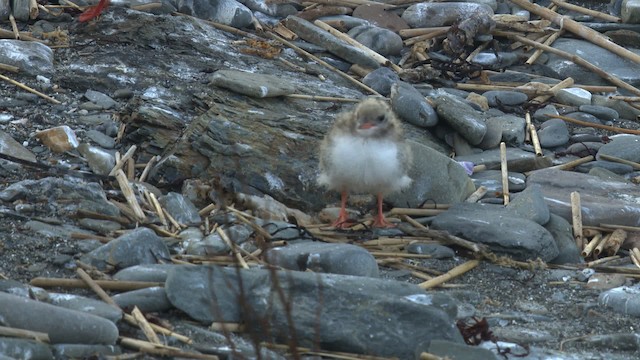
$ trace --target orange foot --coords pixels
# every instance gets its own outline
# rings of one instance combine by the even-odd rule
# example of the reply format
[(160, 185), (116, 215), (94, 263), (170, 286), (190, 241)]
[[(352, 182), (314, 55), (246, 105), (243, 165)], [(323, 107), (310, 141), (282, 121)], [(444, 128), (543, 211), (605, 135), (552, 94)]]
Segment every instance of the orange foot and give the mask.
[(396, 227), (396, 225), (386, 220), (386, 219), (380, 212), (375, 218), (373, 223), (372, 226), (376, 228), (391, 228)]

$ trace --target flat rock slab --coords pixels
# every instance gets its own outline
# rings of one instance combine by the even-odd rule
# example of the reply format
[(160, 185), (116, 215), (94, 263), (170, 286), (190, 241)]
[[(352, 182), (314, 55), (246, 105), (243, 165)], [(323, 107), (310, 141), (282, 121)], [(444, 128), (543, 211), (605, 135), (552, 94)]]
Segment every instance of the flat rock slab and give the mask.
[(52, 343), (102, 344), (115, 344), (119, 334), (117, 328), (113, 322), (103, 318), (83, 312), (72, 310), (17, 296), (4, 293), (0, 293), (0, 317), (4, 326), (47, 333)]
[(393, 356), (404, 359), (414, 358), (416, 350), (423, 344), (433, 339), (439, 339), (462, 343), (462, 339), (454, 324), (455, 301), (445, 295), (448, 300), (439, 299), (443, 294), (428, 294), (415, 285), (400, 282), (362, 277), (290, 271), (272, 271), (260, 269), (245, 270), (225, 268), (214, 266), (177, 266), (170, 273), (165, 286), (169, 300), (177, 307), (199, 321), (243, 321), (256, 335), (271, 341), (288, 342), (294, 336), (300, 346), (312, 346), (319, 343), (327, 350), (356, 352), (379, 356)]
[(232, 70), (217, 70), (211, 77), (211, 84), (220, 87), (225, 88), (238, 93), (257, 98), (261, 98), (281, 96), (291, 94), (296, 92), (295, 87), (286, 82), (285, 78), (263, 74)]
[(521, 261), (533, 260), (539, 257), (544, 261), (549, 261), (555, 258), (560, 253), (552, 235), (543, 227), (532, 220), (518, 217), (510, 210), (498, 205), (470, 203), (454, 204), (448, 211), (436, 216), (432, 222), (432, 229), (445, 230), (452, 234), (474, 242), (482, 243), (488, 245), (494, 252), (507, 255)]
[(269, 250), (265, 255), (268, 262), (286, 269), (301, 271), (311, 270), (315, 272), (360, 276), (379, 277), (378, 265), (374, 257), (365, 249), (359, 246), (349, 244), (333, 243), (328, 243), (313, 241), (295, 241), (283, 247), (276, 247)]
[(584, 225), (598, 226), (602, 223), (630, 226), (640, 226), (640, 188), (636, 185), (625, 182), (604, 179), (587, 174), (550, 169), (532, 171), (527, 180), (527, 186), (538, 184), (548, 205), (551, 212), (571, 221), (571, 210), (570, 193), (576, 191), (580, 193), (582, 210), (582, 220)]

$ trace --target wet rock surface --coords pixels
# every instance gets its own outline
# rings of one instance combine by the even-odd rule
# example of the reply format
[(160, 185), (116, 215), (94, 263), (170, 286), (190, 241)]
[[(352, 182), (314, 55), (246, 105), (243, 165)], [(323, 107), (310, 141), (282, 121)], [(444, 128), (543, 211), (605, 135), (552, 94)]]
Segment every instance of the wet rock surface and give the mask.
[[(503, 29), (499, 14), (520, 14), (522, 27), (534, 15), (509, 3), (423, 3), (392, 9), (386, 4), (315, 8), (334, 16), (323, 20), (388, 58), (388, 63), (314, 25), (315, 15), (297, 3), (223, 0), (167, 2), (147, 13), (115, 4), (92, 22), (78, 23), (74, 9), (56, 18), (42, 12), (36, 23), (14, 8), (20, 27), (46, 39), (44, 43), (22, 40), (0, 40), (0, 62), (20, 69), (10, 75), (51, 98), (0, 82), (0, 318), (3, 326), (36, 333), (0, 335), (0, 358), (23, 358), (27, 352), (35, 359), (103, 357), (138, 351), (157, 357), (149, 348), (141, 350), (129, 339), (148, 339), (129, 319), (135, 306), (152, 322), (173, 330), (160, 338), (174, 357), (190, 357), (180, 351), (224, 358), (287, 358), (305, 351), (292, 346), (403, 359), (419, 358), (422, 352), (457, 358), (592, 359), (637, 359), (638, 269), (632, 264), (640, 233), (639, 136), (604, 130), (597, 124), (637, 130), (640, 111), (615, 96), (629, 92), (583, 86), (612, 84), (554, 54), (542, 56), (546, 67), (517, 67), (530, 54), (507, 48), (481, 51), (466, 69), (455, 64), (461, 31), (473, 47), (492, 39), (504, 40), (492, 29)], [(358, 221), (350, 230), (337, 230), (318, 222), (337, 205), (338, 196), (316, 185), (318, 145), (337, 114), (371, 92), (338, 74), (335, 68), (349, 73), (388, 98), (401, 119), (414, 156), (411, 188), (385, 197), (384, 208), (398, 226), (387, 229), (370, 229), (371, 196), (353, 194), (348, 210)], [(553, 46), (576, 55), (586, 51), (603, 70), (637, 86), (637, 65), (585, 41), (561, 38)], [(608, 246), (582, 257), (572, 229), (571, 194), (580, 193), (584, 242), (610, 237)], [(428, 52), (402, 29), (454, 25), (462, 30), (435, 36), (437, 47)], [(273, 39), (271, 29), (281, 20), (298, 38), (294, 42), (330, 64), (333, 70)], [(499, 142), (507, 143), (509, 205), (504, 205)], [(83, 271), (108, 292), (113, 304), (84, 288)], [(529, 109), (543, 149), (536, 155), (524, 115)], [(568, 88), (549, 93), (541, 83), (554, 85), (567, 76), (575, 77)], [(484, 73), (497, 89), (478, 86), (475, 70), (506, 70)], [(545, 115), (562, 115), (594, 125), (586, 128)], [(497, 88), (500, 82), (535, 82), (523, 88)], [(581, 158), (584, 162), (561, 169), (547, 169)], [(482, 338), (478, 347), (464, 343), (473, 337)], [(466, 201), (475, 190), (486, 190), (471, 202)], [(534, 107), (531, 100), (542, 95), (549, 97)], [(263, 341), (288, 345), (271, 349)], [(255, 30), (257, 18), (267, 31)], [(625, 7), (625, 20), (634, 9)], [(456, 267), (459, 275), (444, 274)]]

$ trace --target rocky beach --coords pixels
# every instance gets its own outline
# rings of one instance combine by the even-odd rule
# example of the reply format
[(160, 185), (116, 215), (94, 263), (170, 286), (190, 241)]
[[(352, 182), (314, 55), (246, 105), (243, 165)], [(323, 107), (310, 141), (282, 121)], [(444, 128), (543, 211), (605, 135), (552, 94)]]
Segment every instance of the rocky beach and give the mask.
[[(0, 0), (0, 355), (0, 359), (150, 359), (155, 358), (236, 359), (637, 359), (640, 354), (640, 285), (640, 89), (640, 2), (495, 1), (443, 2), (346, 0), (282, 1), (245, 0), (113, 1), (99, 14), (84, 1), (37, 2)], [(338, 115), (369, 96), (384, 97), (400, 120), (413, 157), (410, 188), (385, 197), (384, 209), (394, 228), (372, 228), (374, 196), (354, 193), (348, 204), (349, 215), (358, 222), (346, 230), (329, 226), (338, 214), (340, 195), (317, 185), (320, 143)]]

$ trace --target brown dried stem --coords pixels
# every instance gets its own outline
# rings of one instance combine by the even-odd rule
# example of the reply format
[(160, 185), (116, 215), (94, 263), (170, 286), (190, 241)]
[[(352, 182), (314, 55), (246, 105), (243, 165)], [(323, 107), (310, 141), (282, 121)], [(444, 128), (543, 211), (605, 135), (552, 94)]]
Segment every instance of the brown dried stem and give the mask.
[(137, 326), (142, 330), (145, 336), (151, 343), (158, 344), (162, 344), (160, 340), (142, 313), (136, 305), (133, 309), (130, 314), (133, 316)]
[(7, 337), (12, 337), (29, 339), (33, 339), (42, 342), (49, 343), (50, 341), (48, 333), (27, 330), (15, 328), (10, 327), (0, 326), (0, 336)]
[(95, 294), (102, 300), (107, 303), (119, 309), (121, 309), (110, 296), (101, 288), (99, 284), (94, 280), (82, 269), (78, 268), (76, 272), (80, 277)]
[[(159, 282), (122, 281), (110, 280), (93, 280), (97, 285), (104, 289), (116, 291), (128, 291), (146, 288), (163, 286), (165, 283)], [(67, 288), (88, 288), (87, 283), (82, 280), (61, 278), (54, 278), (36, 277), (30, 281), (30, 285), (46, 288), (56, 287)]]
[(507, 163), (506, 145), (503, 141), (500, 144), (501, 174), (502, 184), (502, 189), (503, 199), (504, 205), (508, 205), (510, 200), (509, 193), (508, 169)]
[(429, 289), (440, 285), (445, 282), (455, 278), (471, 270), (480, 264), (480, 260), (470, 260), (460, 265), (455, 267), (446, 273), (432, 279), (419, 284), (422, 289)]
[(61, 104), (61, 102), (30, 87), (24, 84), (5, 76), (0, 74), (0, 80), (3, 80), (12, 84), (26, 91), (30, 92), (39, 96), (52, 103), (57, 104)]
[(577, 246), (579, 250), (583, 250), (584, 246), (582, 232), (582, 220), (581, 207), (580, 196), (579, 192), (572, 192), (570, 196), (571, 200), (572, 220), (573, 232), (575, 241)]
[(616, 127), (592, 123), (574, 119), (566, 116), (560, 115), (546, 114), (547, 117), (556, 118), (579, 125), (587, 127), (592, 127), (600, 129), (607, 130), (614, 132), (623, 133), (627, 134), (640, 135), (640, 130), (625, 129)]
[(618, 17), (607, 14), (597, 11), (589, 9), (576, 5), (568, 3), (562, 0), (551, 0), (552, 3), (560, 7), (570, 10), (574, 11), (607, 21), (619, 23), (623, 21)]

